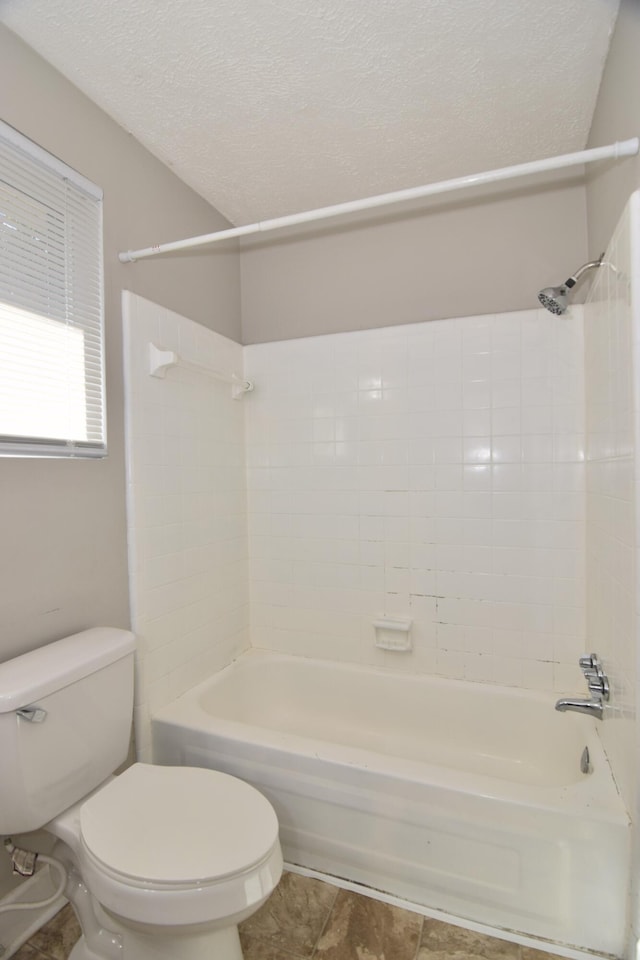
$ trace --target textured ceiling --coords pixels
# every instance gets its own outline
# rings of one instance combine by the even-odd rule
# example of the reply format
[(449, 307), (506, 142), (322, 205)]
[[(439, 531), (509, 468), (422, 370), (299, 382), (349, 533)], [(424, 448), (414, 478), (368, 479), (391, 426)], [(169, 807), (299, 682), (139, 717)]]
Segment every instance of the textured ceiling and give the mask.
[(584, 148), (619, 0), (128, 0), (0, 0), (0, 20), (34, 48), (234, 223), (238, 224)]

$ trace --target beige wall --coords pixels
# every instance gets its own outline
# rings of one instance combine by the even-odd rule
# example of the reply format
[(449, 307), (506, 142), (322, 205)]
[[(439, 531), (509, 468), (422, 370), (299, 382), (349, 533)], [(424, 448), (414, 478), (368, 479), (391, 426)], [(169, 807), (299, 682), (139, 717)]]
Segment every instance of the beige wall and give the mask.
[(8, 30), (0, 27), (0, 117), (104, 189), (107, 386), (109, 458), (99, 461), (0, 459), (0, 661), (73, 631), (97, 624), (128, 626), (123, 427), (122, 342), (120, 300), (122, 288), (129, 289), (239, 341), (239, 259), (234, 249), (130, 265), (119, 264), (117, 251), (219, 229), (228, 222)]
[(467, 192), (424, 203), (420, 211), (363, 217), (357, 222), (311, 229), (268, 242), (246, 243), (241, 250), (243, 343), (250, 343), (470, 315), (504, 312), (535, 307), (539, 288), (560, 282), (586, 257), (585, 187), (575, 171), (538, 180), (537, 185), (522, 181), (487, 189), (473, 197)]
[[(598, 146), (640, 135), (640, 3), (636, 0), (622, 0), (615, 31), (613, 35), (597, 102), (588, 143), (589, 147)], [(590, 259), (598, 256), (607, 246), (630, 194), (640, 186), (640, 156), (624, 160), (594, 165), (591, 169), (587, 189), (588, 249)]]

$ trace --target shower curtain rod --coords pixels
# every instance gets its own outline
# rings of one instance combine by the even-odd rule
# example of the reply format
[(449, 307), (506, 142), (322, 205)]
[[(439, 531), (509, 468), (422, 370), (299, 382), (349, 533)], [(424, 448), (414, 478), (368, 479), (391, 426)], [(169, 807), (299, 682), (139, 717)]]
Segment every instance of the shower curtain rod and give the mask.
[(135, 250), (119, 253), (120, 262), (126, 263), (148, 258), (160, 254), (200, 247), (219, 241), (242, 237), (397, 203), (534, 174), (607, 159), (616, 159), (635, 155), (639, 153), (640, 141), (637, 137), (609, 145), (466, 176), (338, 204), (194, 237)]

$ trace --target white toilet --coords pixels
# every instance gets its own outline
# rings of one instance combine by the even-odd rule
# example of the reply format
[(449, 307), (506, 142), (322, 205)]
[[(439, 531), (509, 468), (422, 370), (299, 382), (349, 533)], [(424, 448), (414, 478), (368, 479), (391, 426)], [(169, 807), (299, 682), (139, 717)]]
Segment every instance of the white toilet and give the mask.
[(52, 855), (64, 862), (70, 875), (65, 892), (75, 907), (84, 933), (71, 955), (76, 960), (242, 960), (237, 924), (255, 912), (272, 892), (283, 872), (277, 818), (269, 802), (253, 787), (229, 775), (205, 769), (134, 764), (117, 777), (112, 774), (127, 758), (133, 703), (133, 634), (120, 630), (95, 627), (0, 664), (0, 835), (13, 835), (43, 828), (58, 839)]

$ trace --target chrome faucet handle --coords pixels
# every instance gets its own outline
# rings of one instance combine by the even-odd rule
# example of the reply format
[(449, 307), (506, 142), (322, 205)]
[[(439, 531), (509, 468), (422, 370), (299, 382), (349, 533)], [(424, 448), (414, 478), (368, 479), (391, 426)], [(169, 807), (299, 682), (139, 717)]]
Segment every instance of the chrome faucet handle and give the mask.
[(606, 675), (604, 674), (593, 679), (589, 679), (588, 686), (590, 692), (597, 695), (601, 696), (604, 701), (608, 702), (610, 698), (610, 688), (608, 679)]
[(583, 669), (583, 673), (588, 682), (589, 681), (599, 678), (600, 674), (596, 669)]
[(584, 655), (579, 658), (579, 665), (583, 672), (594, 670), (598, 672), (602, 670), (602, 664), (596, 652), (588, 655)]

